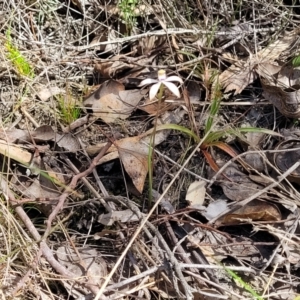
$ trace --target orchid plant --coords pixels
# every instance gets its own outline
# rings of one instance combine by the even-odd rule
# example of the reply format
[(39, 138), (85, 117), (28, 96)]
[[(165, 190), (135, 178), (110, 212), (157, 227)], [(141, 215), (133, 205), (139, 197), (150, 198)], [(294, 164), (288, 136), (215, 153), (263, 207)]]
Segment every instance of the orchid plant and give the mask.
[[(161, 100), (162, 102), (165, 87), (167, 88), (178, 98), (180, 97), (180, 93), (179, 88), (172, 82), (177, 82), (183, 85), (183, 82), (181, 78), (177, 76), (172, 76), (168, 77), (165, 70), (159, 70), (157, 79), (148, 78), (142, 81), (139, 86), (151, 85), (149, 92), (149, 97), (150, 101), (157, 97), (158, 99), (158, 106), (160, 106)], [(152, 160), (155, 142), (155, 137), (157, 122), (157, 117), (155, 120), (155, 124), (152, 136), (150, 141), (150, 145), (148, 155), (149, 180), (149, 208), (152, 201), (152, 193), (153, 177)], [(159, 112), (159, 107), (158, 110)]]

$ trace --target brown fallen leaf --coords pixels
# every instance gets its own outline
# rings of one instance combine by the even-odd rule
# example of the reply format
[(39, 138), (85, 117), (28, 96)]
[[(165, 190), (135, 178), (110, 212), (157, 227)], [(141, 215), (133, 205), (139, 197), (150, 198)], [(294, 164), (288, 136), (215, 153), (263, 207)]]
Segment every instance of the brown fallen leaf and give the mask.
[(55, 135), (56, 135), (53, 129), (50, 125), (43, 125), (39, 127), (38, 126), (35, 131), (31, 133), (32, 139), (33, 137), (36, 142), (41, 141), (52, 141), (55, 139)]
[(141, 137), (137, 136), (116, 141), (115, 143), (118, 149), (119, 156), (123, 164), (126, 171), (132, 180), (135, 186), (140, 193), (142, 193), (145, 180), (148, 173), (148, 159), (149, 147), (145, 144), (141, 143)]
[(263, 89), (263, 95), (265, 99), (271, 102), (281, 113), (287, 117), (294, 118), (300, 117), (300, 70), (287, 66), (282, 67), (279, 69), (269, 64), (264, 67), (264, 72), (261, 73), (261, 81)]
[(128, 118), (134, 109), (136, 109), (137, 105), (143, 97), (144, 92), (138, 89), (136, 90), (125, 90), (124, 86), (120, 83), (112, 80), (102, 85), (91, 95), (84, 101), (84, 105), (92, 108), (94, 116), (101, 118), (104, 122), (108, 123), (112, 123), (118, 119), (124, 119)]
[(261, 79), (262, 84), (263, 88), (263, 94), (264, 98), (272, 103), (281, 113), (287, 117), (292, 118), (296, 118), (300, 117), (300, 93), (299, 86), (295, 86), (284, 90), (280, 87), (273, 85), (268, 84), (264, 79)]
[(280, 221), (282, 218), (281, 214), (277, 206), (273, 204), (264, 201), (258, 200), (253, 200), (246, 205), (238, 209), (223, 216), (214, 223), (218, 226), (234, 225), (246, 222), (249, 222), (249, 220), (256, 221)]
[(0, 130), (0, 139), (12, 144), (17, 142), (22, 143), (29, 141), (30, 141), (30, 136), (27, 130), (17, 129), (18, 128), (14, 128), (12, 129), (4, 130)]

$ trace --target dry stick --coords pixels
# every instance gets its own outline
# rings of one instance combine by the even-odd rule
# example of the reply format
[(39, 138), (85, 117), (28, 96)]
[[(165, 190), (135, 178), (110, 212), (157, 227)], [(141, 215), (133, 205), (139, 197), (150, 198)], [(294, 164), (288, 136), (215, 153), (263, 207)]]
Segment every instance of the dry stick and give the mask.
[(73, 177), (70, 184), (68, 186), (64, 192), (59, 198), (58, 204), (56, 206), (48, 218), (47, 223), (47, 227), (43, 237), (43, 239), (45, 239), (51, 231), (51, 228), (52, 222), (56, 216), (60, 211), (63, 207), (65, 201), (69, 194), (73, 193), (72, 192), (76, 187), (78, 180), (90, 174), (97, 165), (97, 163), (110, 147), (112, 145), (112, 141), (108, 141), (106, 145), (102, 148), (98, 155), (93, 159), (88, 169), (74, 176)]
[(156, 266), (153, 267), (139, 274), (129, 278), (121, 282), (116, 283), (109, 286), (107, 288), (108, 291), (115, 291), (115, 290), (120, 288), (126, 285), (128, 285), (133, 282), (137, 281), (158, 271), (160, 268)]
[[(224, 270), (224, 267), (222, 266), (217, 265), (197, 264), (192, 264), (180, 263), (179, 266), (181, 268), (192, 268), (207, 269), (211, 269), (215, 270), (216, 269)], [(254, 274), (256, 274), (256, 272), (251, 268), (244, 267), (226, 266), (226, 270), (227, 269), (234, 271), (246, 272)]]
[[(289, 230), (285, 232), (284, 236), (280, 240), (280, 242), (276, 248), (274, 249), (272, 254), (265, 265), (263, 267), (257, 274), (257, 276), (261, 276), (262, 274), (271, 263), (273, 260), (280, 247), (282, 247), (282, 251), (284, 251), (284, 249), (283, 244), (285, 243), (286, 245), (286, 237), (291, 234), (294, 234), (296, 230), (297, 224), (299, 221), (299, 215), (293, 224), (294, 226), (294, 228), (289, 228)], [(271, 276), (270, 276), (268, 284), (265, 289), (263, 295), (266, 293), (267, 286), (269, 285), (272, 278), (273, 278), (276, 267), (274, 269)]]
[[(40, 248), (44, 257), (49, 263), (56, 271), (58, 273), (68, 278), (73, 279), (78, 279), (78, 276), (74, 275), (73, 273), (69, 271), (57, 261), (53, 255), (52, 250), (48, 246), (45, 241), (42, 241), (42, 238), (35, 227), (31, 220), (21, 206), (16, 206), (15, 210), (17, 214), (25, 225), (28, 230), (31, 234), (36, 242), (40, 242)], [(16, 200), (14, 195), (8, 186), (7, 182), (1, 177), (0, 183), (3, 194), (7, 196), (12, 205), (18, 205), (18, 201)], [(98, 287), (92, 284), (86, 282), (81, 284), (85, 286), (90, 289), (89, 290), (95, 294), (99, 291)]]
[[(108, 41), (101, 42), (85, 46), (72, 46), (64, 45), (64, 48), (67, 49), (77, 51), (83, 51), (95, 48), (103, 45), (116, 44), (120, 44), (132, 41), (140, 40), (142, 38), (154, 36), (160, 36), (182, 34), (192, 34), (196, 35), (207, 34), (211, 34), (211, 31), (207, 30), (196, 29), (174, 28), (168, 28), (167, 30), (163, 30), (151, 31), (144, 33), (132, 36), (122, 38), (118, 38)], [(215, 32), (214, 35), (219, 36), (227, 35), (232, 35), (249, 34), (253, 32), (269, 32), (277, 29), (273, 27), (274, 28), (268, 28), (254, 29), (243, 31), (236, 32), (224, 31)], [(34, 41), (30, 41), (30, 43), (34, 43), (38, 45), (40, 44), (44, 46), (56, 47), (61, 48), (62, 46), (57, 44)], [(28, 39), (23, 38), (19, 37), (23, 42), (28, 43)]]
[[(103, 293), (107, 285), (120, 264), (128, 251), (139, 234), (152, 214), (156, 209), (162, 199), (164, 198), (168, 191), (172, 186), (177, 178), (191, 159), (195, 154), (198, 150), (198, 149), (202, 144), (205, 139), (206, 139), (210, 132), (211, 131), (209, 131), (198, 144), (178, 171), (168, 185), (154, 205), (145, 218), (143, 218), (139, 227), (135, 232), (132, 237), (127, 246), (120, 256), (115, 265), (107, 277), (94, 300), (99, 300)], [(189, 296), (190, 297), (186, 300), (193, 299), (193, 298), (190, 292), (189, 291)]]

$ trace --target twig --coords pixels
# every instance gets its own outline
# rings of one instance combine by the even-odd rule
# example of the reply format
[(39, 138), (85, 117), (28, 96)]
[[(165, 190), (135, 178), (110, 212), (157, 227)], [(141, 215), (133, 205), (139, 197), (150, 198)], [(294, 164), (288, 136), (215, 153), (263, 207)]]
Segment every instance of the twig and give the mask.
[(159, 267), (157, 266), (155, 266), (137, 275), (131, 277), (125, 280), (109, 286), (105, 289), (108, 291), (115, 291), (115, 290), (120, 288), (126, 285), (128, 285), (133, 282), (137, 281), (158, 271), (159, 269)]
[[(191, 268), (208, 269), (219, 269), (224, 270), (224, 267), (222, 266), (217, 265), (197, 264), (188, 264), (180, 263), (179, 266), (181, 268)], [(241, 267), (230, 266), (226, 266), (226, 268), (231, 270), (234, 271), (246, 272), (256, 274), (256, 273), (253, 268)]]
[[(207, 34), (211, 34), (211, 31), (205, 30), (196, 29), (174, 28), (169, 28), (166, 30), (161, 30), (153, 31), (131, 36), (120, 38), (116, 38), (112, 40), (96, 43), (91, 45), (81, 46), (75, 47), (77, 46), (71, 46), (65, 45), (64, 48), (68, 50), (71, 50), (79, 52), (87, 50), (96, 48), (103, 45), (118, 44), (122, 44), (128, 42), (132, 42), (144, 38), (154, 36), (176, 35), (183, 34), (189, 34), (198, 35)], [(214, 35), (216, 36), (248, 34), (255, 32), (269, 32), (276, 29), (274, 28), (262, 28), (260, 29), (253, 29), (246, 31), (239, 31), (238, 33), (233, 31), (223, 31), (215, 32)], [(62, 46), (59, 44), (48, 43), (29, 40), (20, 36), (19, 39), (26, 43), (31, 43), (40, 44), (45, 46), (61, 48)]]

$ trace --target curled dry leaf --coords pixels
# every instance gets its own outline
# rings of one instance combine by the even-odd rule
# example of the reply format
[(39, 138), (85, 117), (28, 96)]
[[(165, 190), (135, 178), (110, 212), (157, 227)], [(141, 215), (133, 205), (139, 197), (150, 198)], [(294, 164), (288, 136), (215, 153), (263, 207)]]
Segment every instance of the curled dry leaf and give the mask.
[[(300, 149), (299, 151), (300, 144), (300, 140), (295, 139), (291, 139), (286, 141), (285, 141), (276, 146), (276, 150), (280, 151), (274, 154), (274, 163), (277, 168), (283, 173), (285, 172), (297, 162), (300, 160)], [(299, 167), (291, 173), (290, 175), (286, 178), (292, 182), (296, 182), (296, 183), (300, 184), (300, 167)], [(296, 149), (293, 151), (291, 151), (285, 152), (281, 150), (285, 149)]]
[(280, 221), (282, 218), (281, 214), (277, 206), (273, 204), (264, 201), (258, 200), (253, 200), (246, 205), (231, 212), (223, 216), (214, 223), (218, 226), (234, 225), (246, 222), (249, 222), (249, 220), (256, 221)]
[(287, 117), (294, 118), (300, 117), (300, 70), (289, 67), (283, 67), (279, 70), (273, 66), (269, 64), (268, 66), (265, 66), (264, 71), (262, 75), (261, 81), (263, 89), (263, 96), (275, 106), (281, 113)]
[(284, 90), (280, 87), (273, 85), (268, 84), (265, 80), (261, 80), (263, 88), (263, 95), (265, 99), (269, 101), (285, 116), (291, 118), (296, 118), (300, 117), (300, 93), (299, 86), (295, 86), (288, 88)]

